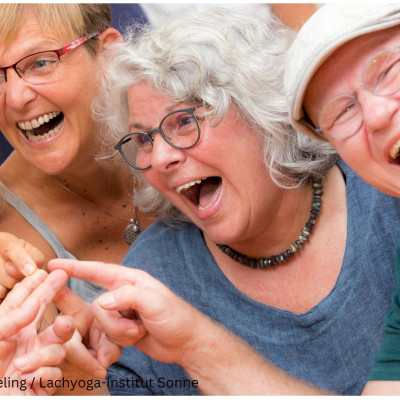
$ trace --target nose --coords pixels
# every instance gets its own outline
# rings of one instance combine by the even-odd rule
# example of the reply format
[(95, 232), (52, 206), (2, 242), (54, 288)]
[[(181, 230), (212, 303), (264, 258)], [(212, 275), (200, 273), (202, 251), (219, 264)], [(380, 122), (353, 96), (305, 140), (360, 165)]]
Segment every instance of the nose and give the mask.
[(15, 70), (12, 68), (7, 69), (7, 82), (4, 82), (4, 92), (6, 95), (6, 102), (7, 106), (11, 107), (18, 110), (22, 108), (36, 97), (36, 93), (29, 84), (19, 77)]
[(358, 94), (358, 100), (361, 105), (364, 125), (368, 132), (378, 132), (383, 130), (392, 124), (392, 119), (399, 110), (400, 100), (393, 95), (387, 96), (377, 95), (368, 90), (361, 90)]
[(185, 151), (181, 149), (176, 148), (167, 143), (159, 133), (154, 135), (153, 143), (153, 147), (151, 157), (151, 167), (159, 171), (163, 172), (171, 170), (176, 168), (183, 163), (186, 157)]

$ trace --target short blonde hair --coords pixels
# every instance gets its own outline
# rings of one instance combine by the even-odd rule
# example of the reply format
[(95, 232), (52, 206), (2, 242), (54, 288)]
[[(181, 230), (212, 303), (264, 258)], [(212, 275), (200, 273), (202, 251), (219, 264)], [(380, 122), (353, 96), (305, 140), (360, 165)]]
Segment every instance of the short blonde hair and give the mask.
[[(75, 4), (71, 3), (55, 4), (36, 4), (19, 3), (15, 4), (0, 4), (0, 13), (1, 17), (0, 32), (0, 40), (3, 46), (8, 47), (11, 45), (16, 34), (24, 22), (25, 17), (28, 12), (32, 12), (37, 17), (41, 27), (45, 33), (51, 33), (58, 37), (65, 37), (67, 40), (74, 39), (76, 35), (80, 37), (96, 31), (102, 31), (110, 27), (111, 21), (111, 11), (108, 4)], [(84, 43), (92, 53), (96, 53), (97, 43), (96, 39)]]

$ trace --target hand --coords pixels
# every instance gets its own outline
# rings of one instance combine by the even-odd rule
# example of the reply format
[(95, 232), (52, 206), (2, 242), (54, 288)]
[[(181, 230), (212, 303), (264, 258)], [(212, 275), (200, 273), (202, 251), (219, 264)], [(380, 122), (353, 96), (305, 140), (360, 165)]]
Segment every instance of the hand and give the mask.
[[(63, 346), (67, 353), (65, 361), (62, 366), (63, 375), (71, 379), (88, 379), (97, 378), (101, 379), (105, 377), (107, 373), (107, 367), (120, 358), (120, 350), (119, 346), (108, 341), (105, 336), (93, 322), (94, 318), (90, 305), (84, 301), (67, 287), (63, 287), (56, 296), (53, 301), (59, 310), (65, 315), (71, 316), (74, 320), (77, 329), (70, 341)], [(70, 392), (65, 394), (71, 394)]]
[[(63, 378), (70, 382), (78, 381), (83, 382), (87, 382), (87, 385), (80, 385), (73, 388), (68, 386), (63, 387), (56, 391), (56, 395), (65, 395), (69, 396), (86, 395), (109, 395), (106, 385), (102, 384), (107, 373), (106, 368), (120, 357), (120, 347), (111, 342), (112, 348), (117, 350), (112, 352), (112, 358), (108, 364), (103, 365), (104, 358), (97, 352), (97, 348), (103, 344), (101, 338), (99, 343), (93, 344), (83, 340), (78, 330), (76, 330), (72, 338), (63, 346), (66, 352), (66, 356), (64, 362), (60, 366)], [(89, 382), (98, 382), (95, 386), (89, 385)], [(100, 382), (100, 388), (98, 385)]]
[(0, 300), (4, 298), (7, 294), (9, 289), (12, 289), (16, 282), (25, 276), (28, 276), (35, 272), (37, 268), (42, 268), (44, 263), (44, 255), (35, 247), (29, 243), (10, 234), (5, 232), (0, 232)]
[(156, 360), (167, 363), (176, 363), (182, 366), (190, 377), (198, 382), (200, 391), (204, 394), (213, 395), (241, 395), (245, 394), (256, 395), (291, 395), (295, 394), (308, 395), (332, 394), (288, 374), (274, 365), (253, 349), (249, 345), (181, 299), (160, 282), (143, 271), (99, 262), (83, 262), (71, 260), (52, 260), (48, 266), (50, 270), (63, 269), (72, 277), (89, 280), (110, 290), (98, 298), (92, 305), (97, 322), (112, 341), (125, 346), (133, 344), (140, 350)]
[(0, 376), (13, 382), (15, 384), (0, 387), (0, 395), (45, 395), (54, 393), (55, 389), (45, 387), (49, 380), (61, 379), (62, 375), (57, 365), (61, 363), (65, 356), (65, 350), (61, 346), (71, 338), (75, 328), (73, 321), (70, 317), (64, 316), (58, 317), (54, 323), (38, 335), (37, 331), (42, 315), (58, 291), (67, 282), (67, 275), (61, 271), (55, 271), (49, 275), (41, 269), (17, 284), (0, 306)]
[(202, 332), (207, 331), (205, 327), (213, 322), (204, 315), (176, 295), (160, 282), (143, 271), (115, 265), (106, 264), (99, 262), (85, 262), (59, 259), (50, 261), (48, 266), (51, 271), (60, 268), (67, 272), (70, 276), (91, 281), (100, 285), (111, 291), (100, 296), (92, 305), (97, 321), (110, 340), (122, 346), (127, 346), (133, 344), (151, 357), (162, 362), (184, 364), (186, 352), (199, 347), (202, 340)]

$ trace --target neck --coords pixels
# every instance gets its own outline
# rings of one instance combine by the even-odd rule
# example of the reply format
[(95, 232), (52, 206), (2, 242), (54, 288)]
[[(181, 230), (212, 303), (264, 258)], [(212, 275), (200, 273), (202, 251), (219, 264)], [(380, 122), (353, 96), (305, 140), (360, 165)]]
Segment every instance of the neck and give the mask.
[[(226, 244), (234, 250), (249, 257), (260, 258), (267, 258), (273, 255), (277, 255), (288, 249), (290, 245), (296, 241), (306, 223), (310, 217), (310, 211), (313, 194), (313, 190), (311, 184), (304, 188), (294, 189), (283, 189), (279, 191), (274, 200), (265, 211), (265, 215), (261, 216), (257, 220), (257, 225), (252, 225), (248, 227), (247, 232), (242, 235), (243, 240), (232, 243), (219, 243)], [(216, 248), (216, 245), (205, 236), (209, 247)]]
[(133, 179), (132, 175), (128, 169), (113, 166), (109, 168), (96, 165), (91, 168), (87, 168), (83, 171), (67, 172), (67, 171), (52, 177), (75, 193), (87, 198), (92, 201), (98, 199), (110, 197), (110, 198), (121, 199), (127, 196), (128, 193), (130, 197), (133, 191)]

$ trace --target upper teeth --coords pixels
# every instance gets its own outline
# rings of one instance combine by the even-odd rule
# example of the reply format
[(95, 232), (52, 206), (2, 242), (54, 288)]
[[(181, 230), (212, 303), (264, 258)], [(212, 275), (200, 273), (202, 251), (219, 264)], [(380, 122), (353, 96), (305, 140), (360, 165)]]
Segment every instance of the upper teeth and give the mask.
[(392, 147), (390, 150), (390, 156), (394, 161), (397, 158), (400, 152), (400, 140), (398, 140)]
[(37, 128), (45, 123), (49, 122), (52, 119), (60, 114), (60, 112), (51, 112), (41, 116), (36, 119), (33, 119), (29, 121), (22, 122), (18, 122), (18, 127), (23, 130), (31, 130)]
[(196, 184), (200, 184), (203, 179), (198, 179), (200, 180), (195, 180), (187, 183), (176, 188), (176, 192), (179, 194), (182, 190), (185, 190), (192, 186), (194, 186)]

